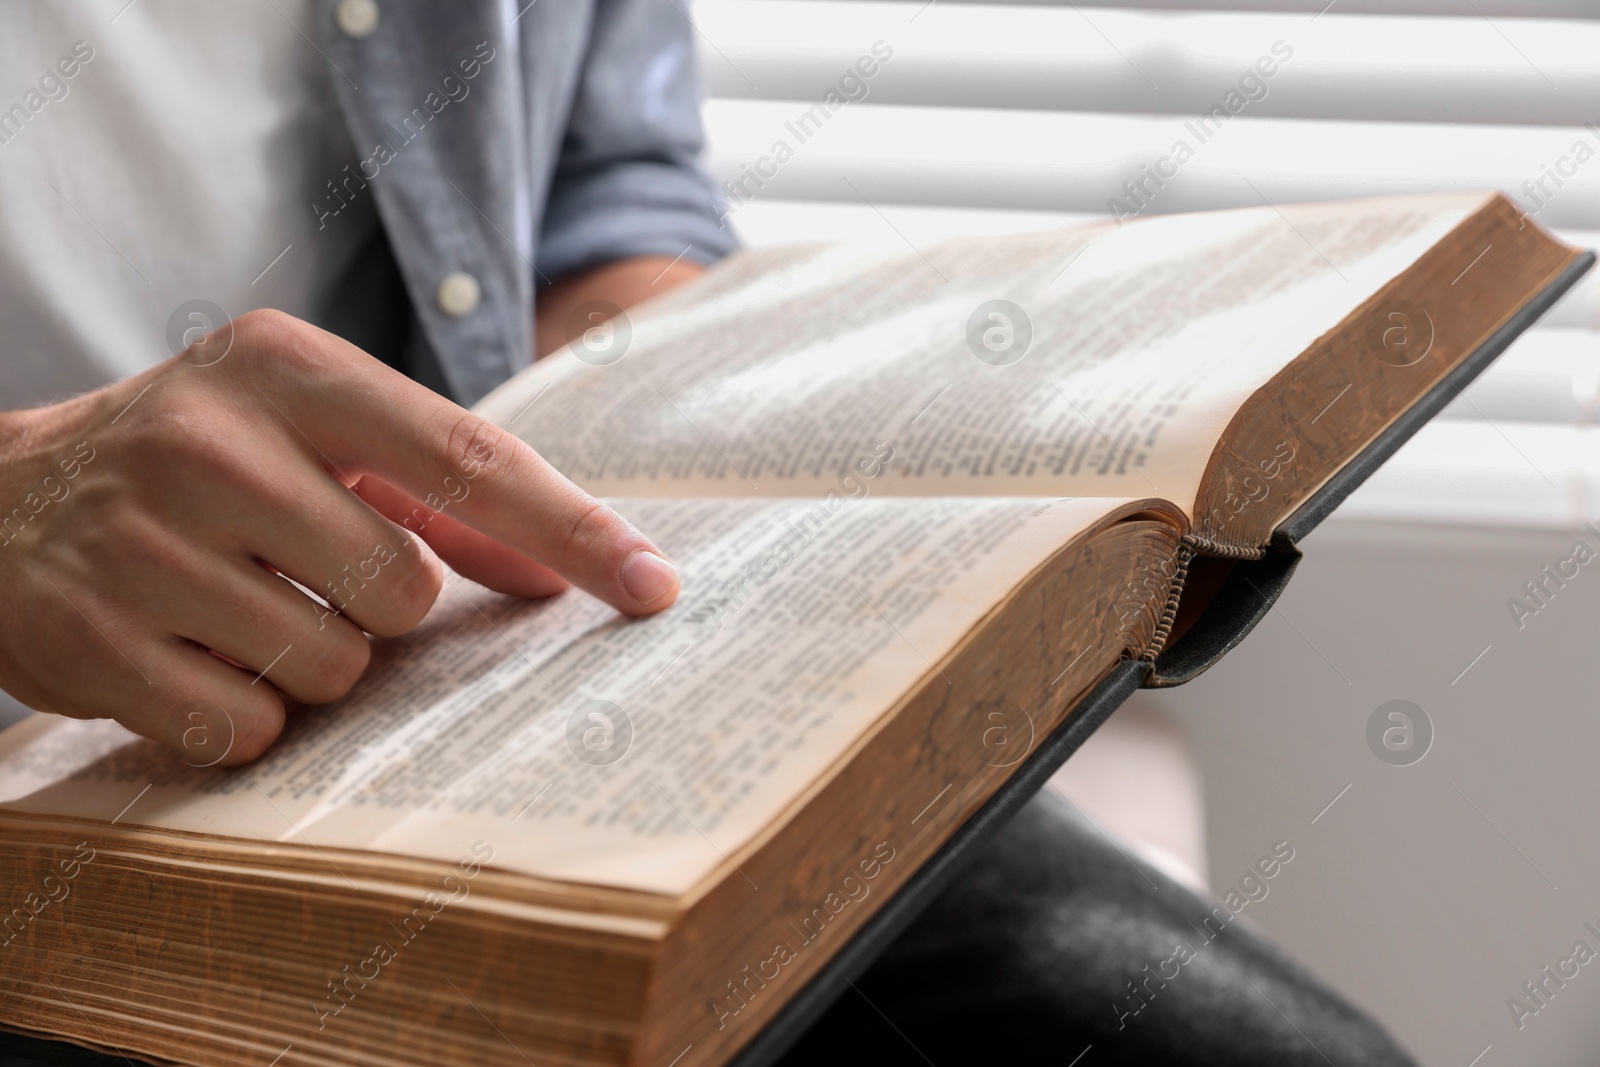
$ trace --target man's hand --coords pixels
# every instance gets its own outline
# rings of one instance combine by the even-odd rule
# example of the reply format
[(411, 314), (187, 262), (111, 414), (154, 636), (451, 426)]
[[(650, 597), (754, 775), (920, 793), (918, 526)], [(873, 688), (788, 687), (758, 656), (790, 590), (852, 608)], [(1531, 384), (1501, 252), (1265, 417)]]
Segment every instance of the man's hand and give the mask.
[[(279, 312), (250, 312), (178, 357), (128, 381), (46, 408), (0, 415), (0, 686), (32, 708), (83, 718), (107, 717), (184, 752), (190, 763), (244, 763), (259, 756), (283, 728), (285, 700), (320, 704), (345, 694), (362, 674), (370, 656), (366, 634), (397, 636), (418, 624), (441, 591), (441, 557), (463, 576), (512, 595), (541, 598), (575, 584), (630, 616), (670, 606), (678, 592), (677, 572), (634, 527), (564, 478), (522, 442), (400, 375), (340, 339)], [(286, 578), (317, 592), (332, 608), (310, 599)]]

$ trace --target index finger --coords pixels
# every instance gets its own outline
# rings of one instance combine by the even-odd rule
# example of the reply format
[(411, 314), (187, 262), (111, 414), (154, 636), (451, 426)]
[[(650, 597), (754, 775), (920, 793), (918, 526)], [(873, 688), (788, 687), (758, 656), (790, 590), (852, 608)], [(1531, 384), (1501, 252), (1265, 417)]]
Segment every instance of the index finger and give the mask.
[(643, 616), (673, 604), (679, 588), (677, 571), (656, 546), (616, 512), (568, 480), (520, 439), (409, 379), (333, 335), (298, 322), (286, 341), (296, 347), (310, 347), (321, 373), (295, 376), (288, 387), (309, 417), (305, 432), (345, 474), (371, 473), (403, 489), (435, 511), (441, 511), (541, 563), (626, 614)]

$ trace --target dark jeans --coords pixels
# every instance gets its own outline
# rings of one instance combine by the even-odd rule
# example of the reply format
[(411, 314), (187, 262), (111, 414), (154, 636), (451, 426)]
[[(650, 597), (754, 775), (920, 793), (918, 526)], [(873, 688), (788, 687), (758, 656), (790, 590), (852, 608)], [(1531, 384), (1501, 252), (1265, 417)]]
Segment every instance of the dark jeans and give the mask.
[[(1374, 1023), (1234, 920), (1223, 926), (1200, 898), (1149, 867), (1137, 867), (1048, 790), (1027, 805), (943, 894), (809, 1031), (782, 1062), (783, 1067), (1004, 1064), (1096, 1067), (1115, 1063), (1168, 1067), (1414, 1067), (1413, 1061)], [(1173, 961), (1180, 941), (1194, 954), (1185, 962)]]
[[(1171, 1067), (1414, 1067), (1413, 1062), (1379, 1028), (1234, 920), (1220, 930), (1208, 904), (1151, 868), (1138, 868), (1048, 791), (1029, 803), (957, 880), (826, 1014), (782, 1061), (782, 1067), (1009, 1064), (1078, 1067), (1131, 1064)], [(92, 1063), (124, 1067), (123, 1061), (61, 1048), (48, 1061), (66, 1067)], [(0, 1054), (0, 1067), (35, 1067), (35, 1061)], [(1185, 963), (1169, 963), (1180, 941), (1195, 954)]]

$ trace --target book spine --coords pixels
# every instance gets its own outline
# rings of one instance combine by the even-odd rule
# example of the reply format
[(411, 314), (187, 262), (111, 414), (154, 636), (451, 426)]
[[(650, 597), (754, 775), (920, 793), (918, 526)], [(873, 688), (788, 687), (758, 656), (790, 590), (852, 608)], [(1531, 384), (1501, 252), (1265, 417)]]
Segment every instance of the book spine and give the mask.
[(1262, 558), (1268, 550), (1264, 547), (1248, 547), (1228, 544), (1210, 539), (1195, 533), (1188, 533), (1183, 536), (1182, 542), (1198, 554), (1223, 558), (1254, 560)]
[(1189, 566), (1197, 551), (1185, 538), (1177, 550), (1174, 573), (1169, 589), (1167, 599), (1150, 644), (1138, 659), (1153, 664), (1167, 642), (1176, 618), (1179, 602), (1187, 577)]

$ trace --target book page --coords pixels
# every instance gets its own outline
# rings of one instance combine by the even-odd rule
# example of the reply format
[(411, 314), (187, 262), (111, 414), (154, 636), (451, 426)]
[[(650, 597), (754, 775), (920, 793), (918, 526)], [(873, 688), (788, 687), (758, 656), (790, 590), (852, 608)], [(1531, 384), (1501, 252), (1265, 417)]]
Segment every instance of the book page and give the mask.
[[(1060, 548), (1135, 502), (1025, 499), (620, 500), (619, 509), (654, 535), (684, 574), (682, 600), (660, 615), (628, 621), (594, 598), (571, 592), (539, 603), (499, 596), (452, 576), (439, 604), (413, 635), (380, 644), (373, 670), (342, 703), (300, 711), (265, 758), (242, 769), (201, 769), (114, 724), (36, 716), (0, 737), (0, 804), (8, 808), (320, 847), (364, 848), (453, 861), (481, 840), (493, 845), (496, 866), (551, 878), (680, 894), (753, 837), (837, 760), (1022, 580)], [(1078, 652), (1091, 664), (1116, 658), (1117, 648)]]
[(902, 244), (787, 247), (743, 253), (720, 265), (701, 284), (646, 305), (607, 332), (600, 326), (484, 399), (479, 412), (520, 435), (567, 475), (598, 494), (641, 495), (808, 495), (839, 484), (865, 456), (893, 457), (881, 491), (914, 495), (1050, 495), (1161, 496), (1189, 507), (1216, 440), (1245, 398), (1441, 238), (1486, 197), (1473, 194), (1270, 207), (947, 242), (917, 250)]

